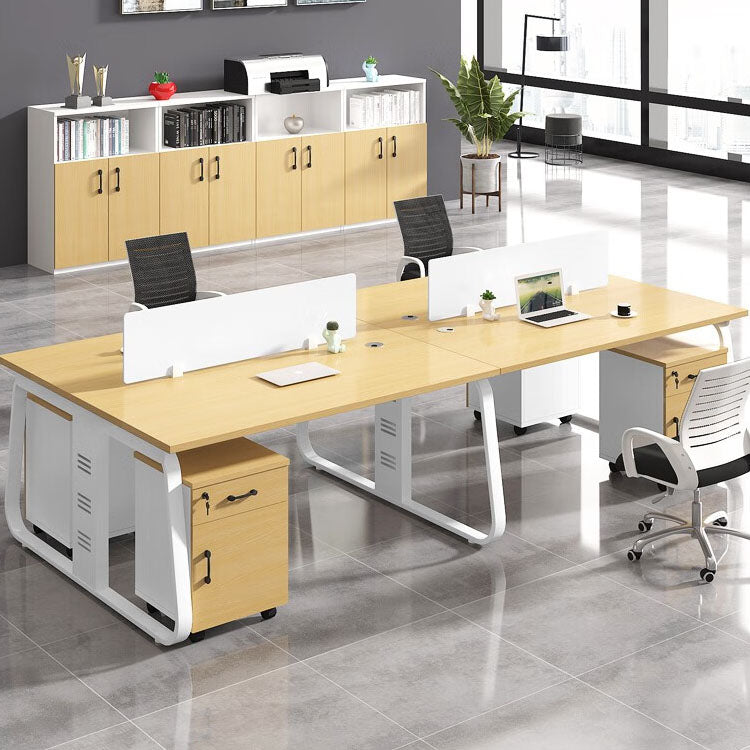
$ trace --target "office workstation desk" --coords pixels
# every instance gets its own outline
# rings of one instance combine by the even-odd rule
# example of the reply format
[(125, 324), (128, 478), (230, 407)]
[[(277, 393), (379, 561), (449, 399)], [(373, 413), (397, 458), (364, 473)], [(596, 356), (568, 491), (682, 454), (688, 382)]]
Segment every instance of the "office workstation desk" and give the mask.
[[(331, 355), (322, 347), (247, 360), (193, 372), (177, 379), (165, 378), (124, 385), (121, 335), (112, 335), (5, 355), (0, 361), (14, 376), (5, 512), (12, 536), (164, 645), (180, 642), (191, 633), (194, 614), (191, 599), (190, 542), (191, 525), (182, 495), (183, 473), (178, 454), (296, 424), (299, 449), (310, 464), (479, 545), (500, 537), (506, 528), (502, 481), (491, 379), (501, 374), (708, 325), (721, 326), (748, 313), (743, 309), (613, 277), (608, 286), (572, 297), (571, 306), (593, 316), (589, 321), (547, 330), (518, 322), (513, 309), (500, 309), (501, 320), (490, 324), (477, 317), (431, 323), (427, 319), (427, 281), (420, 280), (363, 289), (358, 293), (358, 334), (347, 342), (347, 353)], [(414, 501), (411, 496), (411, 399), (416, 395), (469, 383), (473, 385), (483, 418), (482, 423), (492, 521), (486, 534)], [(110, 509), (133, 469), (136, 453), (159, 471), (162, 507), (153, 520), (166, 528), (163, 561), (175, 593), (174, 628), (166, 627), (109, 586), (108, 543), (111, 534)], [(73, 547), (72, 560), (32, 533), (23, 520), (22, 502), (24, 452), (30, 442), (41, 441), (54, 453), (54, 435), (40, 435), (29, 418), (31, 399), (41, 400), (70, 418), (71, 448), (68, 460), (72, 479), (70, 503), (74, 529), (90, 541)], [(375, 405), (375, 477), (369, 480), (317, 454), (311, 443), (307, 424), (315, 419)], [(279, 389), (255, 377), (260, 372), (320, 359), (342, 373), (336, 377)], [(630, 300), (641, 316), (631, 320), (617, 320), (608, 314), (622, 297)], [(84, 511), (75, 500), (82, 495), (90, 501)], [(453, 333), (438, 331), (448, 325)]]

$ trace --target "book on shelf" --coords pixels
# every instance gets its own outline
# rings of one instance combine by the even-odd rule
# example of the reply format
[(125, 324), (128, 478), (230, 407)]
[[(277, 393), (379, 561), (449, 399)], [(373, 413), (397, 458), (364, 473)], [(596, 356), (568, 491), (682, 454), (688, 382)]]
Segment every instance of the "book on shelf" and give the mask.
[(84, 118), (60, 117), (57, 121), (57, 143), (56, 157), (59, 162), (124, 155), (129, 153), (129, 120), (125, 117), (118, 118), (103, 116)]
[(163, 145), (170, 148), (179, 148), (241, 142), (246, 141), (246, 106), (230, 103), (196, 105), (177, 109), (166, 109), (163, 116)]
[(377, 92), (353, 94), (349, 99), (349, 128), (360, 129), (417, 124), (423, 122), (422, 113), (422, 101), (421, 92), (417, 90), (406, 90), (389, 89)]

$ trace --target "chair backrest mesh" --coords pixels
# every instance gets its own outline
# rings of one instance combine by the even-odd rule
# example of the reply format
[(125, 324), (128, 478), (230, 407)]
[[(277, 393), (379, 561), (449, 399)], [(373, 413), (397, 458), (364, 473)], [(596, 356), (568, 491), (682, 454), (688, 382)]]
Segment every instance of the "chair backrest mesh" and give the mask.
[(453, 235), (442, 194), (430, 196), (394, 202), (394, 204), (404, 243), (405, 255), (415, 257), (423, 261), (427, 270), (431, 259), (446, 257), (452, 255), (454, 246)]
[(186, 233), (173, 234), (125, 241), (128, 255), (135, 293), (134, 300), (148, 308), (153, 308), (195, 301), (196, 297), (196, 276), (189, 241)]
[(741, 361), (702, 370), (697, 377), (685, 409), (680, 430), (680, 441), (687, 450), (697, 470), (723, 464), (750, 454), (747, 431), (746, 408), (750, 394), (750, 359)]

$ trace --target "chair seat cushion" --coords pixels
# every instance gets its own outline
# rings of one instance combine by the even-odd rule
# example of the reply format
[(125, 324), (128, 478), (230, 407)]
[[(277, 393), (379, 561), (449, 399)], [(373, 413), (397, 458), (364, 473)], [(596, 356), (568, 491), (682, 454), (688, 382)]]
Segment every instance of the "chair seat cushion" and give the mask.
[[(657, 444), (650, 444), (634, 449), (634, 456), (637, 470), (639, 474), (661, 480), (669, 484), (677, 484), (677, 476), (675, 472), (661, 447)], [(706, 468), (698, 471), (698, 487), (712, 486), (721, 482), (736, 478), (750, 472), (750, 454), (720, 465)]]

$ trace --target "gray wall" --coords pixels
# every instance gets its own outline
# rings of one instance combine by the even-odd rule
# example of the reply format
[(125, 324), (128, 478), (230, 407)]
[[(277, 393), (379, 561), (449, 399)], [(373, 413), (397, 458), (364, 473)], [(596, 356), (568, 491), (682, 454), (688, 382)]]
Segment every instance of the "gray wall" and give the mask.
[[(332, 78), (361, 75), (362, 57), (372, 53), (381, 60), (380, 70), (430, 78), (427, 66), (455, 74), (460, 52), (460, 0), (369, 0), (365, 4), (222, 11), (121, 17), (118, 0), (0, 0), (0, 199), (2, 222), (0, 245), (0, 267), (26, 262), (26, 106), (61, 101), (68, 91), (65, 52), (88, 52), (86, 90), (90, 94), (94, 86), (90, 64), (110, 64), (109, 92), (114, 97), (144, 94), (155, 70), (169, 70), (181, 91), (222, 88), (224, 57), (289, 51), (320, 52), (327, 58)], [(456, 197), (458, 140), (456, 130), (440, 119), (450, 115), (450, 104), (440, 86), (430, 79), (428, 98), (430, 191)]]

